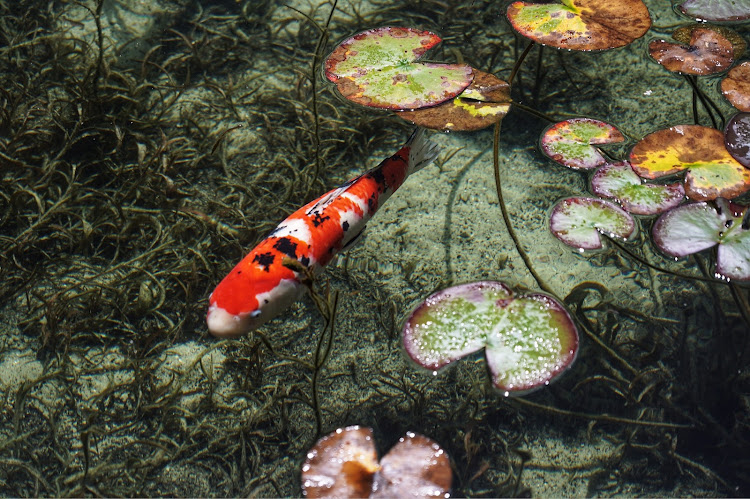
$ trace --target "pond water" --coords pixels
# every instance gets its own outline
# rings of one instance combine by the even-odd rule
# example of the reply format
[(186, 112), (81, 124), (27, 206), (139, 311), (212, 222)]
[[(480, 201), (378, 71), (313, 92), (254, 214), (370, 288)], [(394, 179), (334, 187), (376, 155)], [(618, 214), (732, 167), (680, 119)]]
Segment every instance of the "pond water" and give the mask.
[[(291, 212), (397, 152), (414, 128), (395, 114), (346, 102), (323, 76), (322, 60), (343, 39), (365, 29), (389, 24), (436, 31), (444, 40), (425, 57), (438, 62), (463, 62), (507, 80), (528, 41), (514, 33), (505, 16), (509, 1), (359, 1), (131, 0), (48, 2), (0, 3), (0, 173), (0, 494), (10, 496), (301, 496), (300, 471), (308, 449), (325, 433), (354, 424), (371, 427), (381, 456), (409, 430), (438, 441), (452, 459), (454, 496), (743, 495), (750, 493), (750, 376), (749, 372), (750, 296), (747, 285), (714, 278), (715, 249), (676, 261), (659, 252), (650, 239), (655, 217), (636, 217), (638, 231), (629, 241), (583, 252), (563, 244), (549, 232), (549, 214), (558, 199), (589, 194), (590, 173), (564, 168), (539, 152), (539, 137), (552, 122), (583, 115), (617, 125), (627, 140), (603, 147), (611, 159), (625, 159), (640, 137), (678, 124), (713, 124), (685, 77), (669, 72), (648, 57), (648, 42), (690, 22), (665, 1), (646, 0), (653, 23), (646, 35), (621, 48), (596, 53), (532, 48), (512, 84), (512, 108), (502, 122), (496, 161), (513, 239), (504, 220), (495, 181), (492, 127), (476, 132), (429, 132), (442, 151), (435, 162), (411, 176), (377, 213), (358, 240), (314, 279), (315, 301), (307, 294), (276, 318), (240, 340), (210, 337), (205, 320), (209, 294), (234, 265)], [(403, 352), (400, 329), (410, 312), (435, 290), (476, 280), (499, 280), (519, 291), (548, 291), (565, 303), (581, 335), (577, 361), (555, 383), (520, 398), (507, 397), (491, 385), (481, 353), (463, 359), (437, 374), (416, 367)], [(718, 91), (722, 75), (697, 79), (718, 123), (736, 112)], [(746, 24), (729, 26), (747, 40)]]

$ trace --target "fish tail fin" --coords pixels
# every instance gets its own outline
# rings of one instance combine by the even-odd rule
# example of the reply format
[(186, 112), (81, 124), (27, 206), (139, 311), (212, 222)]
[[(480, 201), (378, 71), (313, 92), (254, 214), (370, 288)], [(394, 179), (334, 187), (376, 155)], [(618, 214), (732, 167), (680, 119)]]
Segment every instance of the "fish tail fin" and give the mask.
[(421, 169), (431, 163), (438, 155), (440, 151), (440, 146), (426, 138), (425, 129), (418, 126), (407, 142), (404, 147), (409, 148), (408, 167), (408, 173), (409, 175)]

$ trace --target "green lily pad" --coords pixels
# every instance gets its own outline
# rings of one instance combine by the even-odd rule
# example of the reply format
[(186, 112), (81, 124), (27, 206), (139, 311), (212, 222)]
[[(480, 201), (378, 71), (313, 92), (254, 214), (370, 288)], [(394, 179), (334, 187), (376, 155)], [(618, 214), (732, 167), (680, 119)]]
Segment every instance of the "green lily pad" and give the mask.
[(514, 29), (524, 36), (542, 44), (567, 49), (586, 51), (603, 50), (624, 46), (644, 35), (651, 26), (651, 19), (647, 8), (641, 0), (561, 0), (560, 4), (549, 3), (541, 4), (519, 1), (514, 2), (508, 7), (507, 16)]
[(686, 0), (679, 5), (679, 10), (685, 14), (699, 21), (711, 21), (715, 22), (736, 21), (740, 21), (750, 19), (750, 0)]
[(702, 202), (692, 203), (678, 207), (662, 215), (653, 226), (654, 243), (664, 252), (672, 257), (683, 257), (718, 245), (716, 272), (717, 277), (736, 280), (750, 280), (750, 228), (743, 219), (748, 207), (738, 205), (719, 197), (714, 203)]
[(328, 79), (336, 84), (338, 89), (345, 98), (366, 106), (396, 110), (403, 109), (416, 109), (441, 103), (458, 95), (471, 83), (473, 76), (471, 67), (464, 64), (415, 63), (429, 49), (438, 44), (441, 40), (436, 34), (411, 28), (381, 27), (356, 34), (338, 45), (325, 61), (325, 72)]
[(613, 126), (601, 121), (587, 118), (573, 118), (549, 126), (542, 135), (541, 142), (542, 152), (556, 162), (573, 169), (592, 169), (604, 164), (606, 160), (598, 149), (592, 144), (604, 144), (615, 143), (624, 141), (623, 135)]
[(570, 197), (560, 201), (553, 207), (550, 217), (550, 231), (559, 239), (566, 244), (579, 249), (579, 251), (601, 249), (602, 245), (600, 233), (604, 232), (611, 237), (617, 237), (624, 240), (630, 238), (635, 230), (635, 223), (631, 215), (611, 202), (595, 198), (581, 197)]
[(402, 336), (406, 352), (417, 364), (428, 369), (437, 370), (479, 349), (484, 348), (493, 383), (507, 395), (519, 395), (545, 386), (573, 363), (578, 349), (578, 334), (575, 325), (562, 305), (547, 295), (535, 293), (517, 296), (503, 282), (483, 281), (455, 286), (433, 294), (414, 310), (404, 326)]
[(596, 194), (603, 197), (615, 198), (622, 206), (628, 212), (640, 215), (651, 215), (661, 213), (677, 206), (684, 200), (685, 193), (681, 183), (666, 184), (646, 184), (633, 170), (628, 161), (614, 163), (608, 163), (599, 168), (592, 177), (591, 182), (592, 191)]
[(711, 200), (720, 197), (730, 199), (750, 190), (750, 171), (731, 156), (724, 144), (724, 134), (718, 130), (697, 125), (680, 125), (657, 131), (648, 135), (636, 144), (630, 153), (630, 163), (639, 176), (652, 179), (686, 170), (684, 185), (686, 194), (691, 200), (702, 201)]

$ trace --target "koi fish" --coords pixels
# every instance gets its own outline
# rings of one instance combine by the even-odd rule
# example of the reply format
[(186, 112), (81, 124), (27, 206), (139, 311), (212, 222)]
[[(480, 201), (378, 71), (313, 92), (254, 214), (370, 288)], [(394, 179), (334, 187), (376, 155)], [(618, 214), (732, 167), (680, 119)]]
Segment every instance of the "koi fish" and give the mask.
[(237, 337), (248, 333), (281, 313), (299, 298), (304, 290), (303, 280), (305, 276), (282, 262), (287, 257), (316, 273), (331, 260), (337, 252), (352, 242), (363, 230), (365, 225), (383, 203), (400, 187), (407, 177), (433, 161), (439, 152), (439, 146), (425, 138), (424, 129), (417, 129), (403, 147), (391, 157), (381, 162), (378, 166), (314, 200), (291, 214), (233, 268), (210, 295), (207, 322), (210, 333), (218, 337)]

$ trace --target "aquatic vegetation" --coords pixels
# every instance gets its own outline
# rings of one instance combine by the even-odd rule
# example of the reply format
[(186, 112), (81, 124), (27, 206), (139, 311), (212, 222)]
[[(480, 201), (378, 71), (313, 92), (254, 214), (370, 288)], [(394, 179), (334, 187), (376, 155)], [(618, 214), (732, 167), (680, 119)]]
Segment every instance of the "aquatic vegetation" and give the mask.
[(735, 107), (741, 111), (746, 112), (750, 111), (750, 61), (745, 61), (732, 68), (721, 82), (721, 91), (725, 98)]
[(632, 236), (636, 227), (633, 218), (625, 211), (611, 202), (595, 198), (581, 197), (572, 197), (558, 201), (552, 209), (549, 223), (551, 232), (559, 239), (567, 245), (583, 250), (602, 249), (602, 243), (600, 233), (605, 233), (611, 237), (626, 240)]
[(578, 351), (578, 331), (563, 306), (550, 296), (534, 293), (517, 295), (502, 282), (482, 281), (455, 286), (432, 294), (411, 313), (404, 326), (402, 336), (405, 349), (410, 358), (425, 369), (438, 370), (473, 352), (484, 349), (493, 384), (507, 395), (521, 395), (545, 386), (573, 364)]
[(356, 34), (339, 44), (325, 61), (325, 72), (328, 79), (336, 84), (340, 93), (348, 99), (367, 106), (391, 109), (414, 109), (438, 104), (461, 93), (472, 81), (472, 68), (464, 64), (440, 64), (415, 62), (428, 50), (442, 41), (436, 34), (411, 28), (381, 27)]
[(679, 4), (679, 11), (700, 21), (711, 21), (715, 22), (734, 21), (740, 21), (750, 19), (750, 1), (746, 0), (734, 0), (730, 1), (718, 0), (685, 0)]
[(598, 169), (591, 178), (591, 191), (601, 197), (615, 198), (625, 210), (631, 213), (641, 215), (652, 215), (660, 213), (677, 206), (683, 201), (685, 193), (681, 183), (663, 184), (647, 184), (634, 172), (630, 164), (626, 161), (604, 164)]
[(641, 139), (632, 149), (629, 160), (634, 170), (642, 177), (653, 179), (685, 171), (684, 184), (686, 194), (691, 200), (704, 201), (721, 197), (732, 199), (750, 190), (750, 171), (731, 156), (724, 145), (724, 134), (718, 130), (697, 125), (679, 125), (654, 132)]
[(748, 207), (738, 205), (720, 197), (712, 203), (705, 202), (691, 203), (674, 209), (662, 215), (655, 223), (653, 229), (654, 241), (659, 248), (667, 254), (674, 257), (683, 257), (717, 246), (716, 271), (717, 277), (735, 280), (750, 280), (750, 222), (744, 217)]
[(662, 39), (658, 40), (652, 40), (649, 44), (649, 54), (655, 61), (670, 71), (693, 75), (707, 75), (725, 71), (734, 63), (734, 48), (729, 40), (717, 31), (709, 28), (697, 28), (692, 30), (689, 43), (685, 45), (672, 43)]
[(369, 497), (378, 498), (411, 496), (426, 497), (448, 497), (452, 480), (452, 473), (449, 457), (439, 445), (427, 437), (409, 431), (378, 462), (372, 429), (358, 426), (350, 426), (338, 429), (318, 441), (310, 450), (302, 467), (302, 489), (305, 497), (317, 498), (324, 497)]
[(592, 169), (605, 164), (606, 160), (598, 148), (592, 146), (622, 142), (626, 139), (616, 127), (598, 120), (586, 118), (574, 118), (550, 125), (541, 136), (541, 149), (543, 153), (556, 162), (573, 169)]
[(734, 115), (728, 122), (724, 132), (724, 142), (728, 152), (735, 159), (744, 166), (750, 168), (750, 113), (742, 112)]
[(566, 49), (587, 51), (604, 50), (625, 46), (644, 35), (652, 24), (647, 6), (640, 0), (622, 0), (615, 2), (604, 0), (562, 0), (561, 4), (553, 3), (536, 4), (529, 2), (516, 1), (509, 5), (507, 15), (514, 29), (524, 36), (542, 44)]

